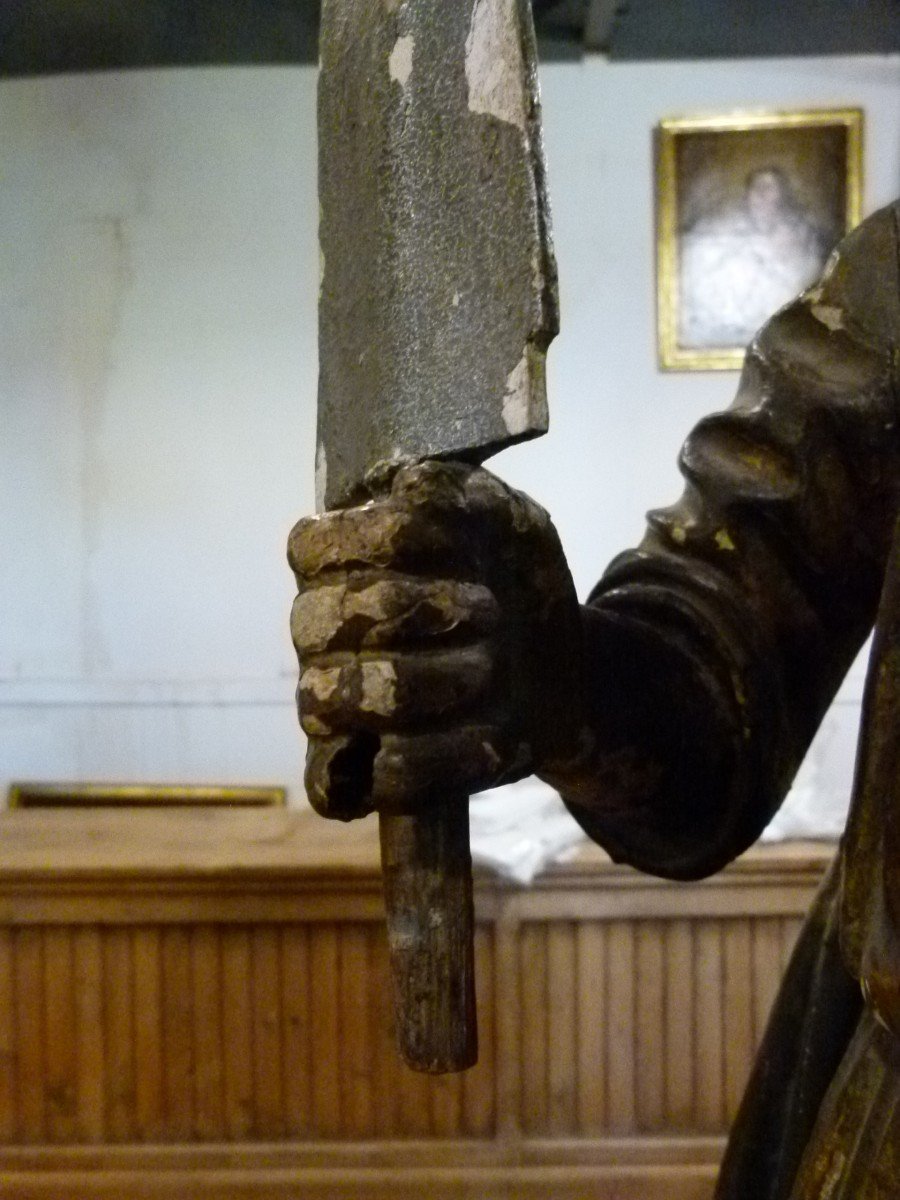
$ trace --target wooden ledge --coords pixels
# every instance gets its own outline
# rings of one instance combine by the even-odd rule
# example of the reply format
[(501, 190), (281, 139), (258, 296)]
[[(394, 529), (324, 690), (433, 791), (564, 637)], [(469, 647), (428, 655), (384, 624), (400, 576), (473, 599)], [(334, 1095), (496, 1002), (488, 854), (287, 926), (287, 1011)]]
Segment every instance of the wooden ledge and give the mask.
[(131, 1146), (0, 1148), (0, 1195), (18, 1200), (124, 1200), (139, 1195), (147, 1200), (171, 1200), (202, 1196), (206, 1200), (394, 1200), (464, 1200), (474, 1195), (487, 1200), (658, 1200), (710, 1200), (724, 1139), (652, 1137), (637, 1139), (525, 1140), (513, 1148), (490, 1142), (389, 1141), (378, 1143), (135, 1147)]
[[(380, 874), (377, 825), (374, 817), (346, 824), (325, 821), (309, 811), (197, 808), (181, 809), (113, 809), (8, 811), (0, 813), (0, 884), (22, 879), (85, 879), (113, 873), (119, 878), (200, 877), (247, 881), (256, 876), (304, 877), (320, 886), (331, 880), (342, 884), (377, 880)], [(774, 875), (806, 883), (820, 876), (836, 850), (832, 842), (795, 842), (755, 847), (716, 877), (719, 885), (729, 878), (765, 882)], [(600, 848), (586, 843), (571, 860), (550, 867), (532, 887), (597, 886), (599, 875), (606, 886), (671, 886), (611, 861)], [(478, 873), (479, 885), (515, 891), (519, 888), (485, 871)]]

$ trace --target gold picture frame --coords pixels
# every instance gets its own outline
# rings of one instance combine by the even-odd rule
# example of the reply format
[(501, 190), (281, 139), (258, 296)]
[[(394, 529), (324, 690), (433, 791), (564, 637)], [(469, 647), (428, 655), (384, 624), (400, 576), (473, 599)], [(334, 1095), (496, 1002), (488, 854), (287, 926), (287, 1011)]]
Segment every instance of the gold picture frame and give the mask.
[(132, 807), (189, 807), (196, 806), (265, 807), (286, 805), (286, 789), (278, 786), (238, 786), (147, 784), (13, 782), (8, 791), (8, 806), (12, 809), (64, 808), (73, 809)]
[(817, 279), (834, 245), (861, 220), (863, 112), (856, 107), (788, 112), (745, 112), (726, 115), (673, 118), (661, 121), (656, 130), (657, 307), (659, 365), (664, 370), (739, 370), (748, 343), (766, 318)]

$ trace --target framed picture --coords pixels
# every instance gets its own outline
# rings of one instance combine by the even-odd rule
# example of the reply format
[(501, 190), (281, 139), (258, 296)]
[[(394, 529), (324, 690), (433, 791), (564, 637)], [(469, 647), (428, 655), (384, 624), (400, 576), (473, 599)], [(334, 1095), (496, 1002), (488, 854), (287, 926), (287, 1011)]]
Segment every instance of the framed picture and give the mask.
[(14, 782), (9, 786), (8, 807), (21, 809), (54, 808), (85, 809), (119, 807), (171, 807), (218, 806), (255, 807), (286, 806), (286, 789), (275, 786), (247, 786), (72, 783)]
[(739, 369), (746, 347), (762, 324), (776, 311), (819, 277), (835, 244), (861, 219), (863, 113), (858, 108), (799, 112), (747, 114), (664, 120), (657, 128), (657, 280), (659, 365), (666, 370)]

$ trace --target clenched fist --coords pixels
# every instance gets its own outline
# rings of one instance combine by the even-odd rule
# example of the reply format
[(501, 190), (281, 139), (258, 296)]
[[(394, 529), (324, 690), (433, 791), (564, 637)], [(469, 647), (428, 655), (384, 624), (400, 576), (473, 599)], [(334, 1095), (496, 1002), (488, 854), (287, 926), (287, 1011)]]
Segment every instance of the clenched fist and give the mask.
[(348, 820), (371, 811), (414, 812), (441, 796), (464, 795), (564, 763), (578, 755), (584, 735), (580, 607), (556, 533), (545, 510), (480, 467), (430, 462), (401, 468), (361, 506), (300, 520), (289, 537), (289, 560), (299, 588), (290, 624), (301, 670), (297, 699), (301, 723), (309, 738), (305, 786), (312, 804), (323, 815)]

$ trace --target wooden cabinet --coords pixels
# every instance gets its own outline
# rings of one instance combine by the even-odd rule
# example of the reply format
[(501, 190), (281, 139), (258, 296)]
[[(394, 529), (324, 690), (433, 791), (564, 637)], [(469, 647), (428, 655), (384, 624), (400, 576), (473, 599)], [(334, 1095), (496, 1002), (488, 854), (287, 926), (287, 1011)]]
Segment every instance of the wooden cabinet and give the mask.
[(831, 850), (811, 845), (755, 851), (713, 880), (685, 885), (661, 883), (612, 864), (593, 846), (525, 890), (484, 877), (475, 885), (481, 1062), (466, 1075), (433, 1079), (409, 1073), (393, 1053), (375, 833), (371, 822), (337, 828), (308, 815), (278, 811), (185, 811), (9, 812), (0, 820), (0, 1195), (17, 1200), (172, 1199), (437, 1200), (708, 1200), (725, 1130), (735, 1110), (780, 974)]

